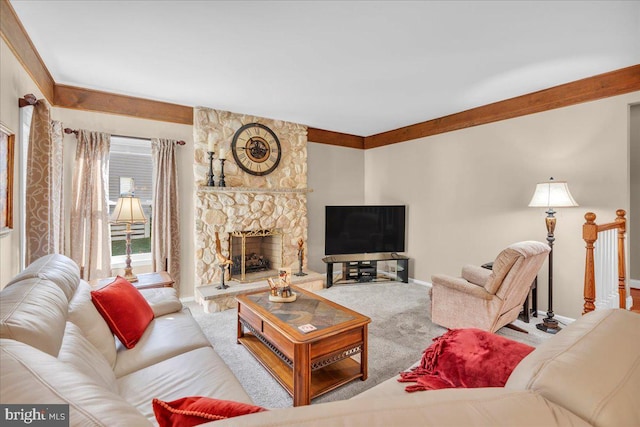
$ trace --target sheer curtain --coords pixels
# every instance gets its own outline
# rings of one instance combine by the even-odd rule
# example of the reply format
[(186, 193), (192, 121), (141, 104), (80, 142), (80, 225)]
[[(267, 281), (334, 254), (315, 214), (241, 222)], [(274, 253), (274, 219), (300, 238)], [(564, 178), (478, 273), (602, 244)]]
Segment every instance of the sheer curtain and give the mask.
[(161, 271), (165, 270), (170, 273), (175, 282), (175, 287), (179, 290), (180, 268), (180, 244), (177, 187), (177, 167), (175, 153), (176, 141), (167, 139), (154, 139), (152, 141), (152, 152), (154, 192), (153, 196), (152, 219), (152, 241), (151, 246), (154, 271)]
[(70, 241), (71, 258), (80, 266), (82, 279), (89, 280), (111, 276), (111, 252), (109, 231), (107, 189), (110, 142), (110, 134), (84, 130), (79, 130), (75, 160), (71, 217)]
[(26, 242), (25, 261), (26, 265), (47, 254), (62, 253), (64, 249), (63, 182), (63, 139), (62, 124), (58, 122), (52, 122), (50, 118), (50, 107), (45, 100), (39, 100), (34, 107), (30, 130), (27, 161), (26, 186), (25, 232)]

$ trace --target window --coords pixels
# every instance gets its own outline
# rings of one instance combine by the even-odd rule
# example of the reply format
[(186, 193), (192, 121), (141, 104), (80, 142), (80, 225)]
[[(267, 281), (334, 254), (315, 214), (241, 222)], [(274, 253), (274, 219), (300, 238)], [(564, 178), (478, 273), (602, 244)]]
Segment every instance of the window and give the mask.
[[(134, 195), (140, 199), (147, 220), (146, 224), (132, 224), (131, 244), (132, 260), (137, 263), (151, 260), (151, 224), (153, 219), (152, 208), (152, 196), (153, 192), (152, 173), (151, 141), (120, 137), (112, 137), (110, 149), (108, 195), (109, 211), (111, 215), (120, 195)], [(124, 265), (125, 253), (126, 226), (122, 224), (111, 224), (112, 256), (112, 266), (117, 267)]]

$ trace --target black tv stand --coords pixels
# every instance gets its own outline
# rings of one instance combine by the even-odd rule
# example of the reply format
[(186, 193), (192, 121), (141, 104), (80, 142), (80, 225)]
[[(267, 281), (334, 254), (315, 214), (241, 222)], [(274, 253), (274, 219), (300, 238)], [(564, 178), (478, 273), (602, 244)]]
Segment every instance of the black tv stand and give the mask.
[(377, 270), (377, 261), (397, 261), (397, 280), (408, 284), (408, 267), (409, 257), (395, 253), (347, 254), (349, 255), (335, 255), (327, 256), (322, 260), (327, 264), (326, 275), (326, 282), (327, 289), (333, 285), (333, 264), (338, 263), (342, 263), (343, 273), (343, 280), (362, 282), (374, 281), (378, 279)]

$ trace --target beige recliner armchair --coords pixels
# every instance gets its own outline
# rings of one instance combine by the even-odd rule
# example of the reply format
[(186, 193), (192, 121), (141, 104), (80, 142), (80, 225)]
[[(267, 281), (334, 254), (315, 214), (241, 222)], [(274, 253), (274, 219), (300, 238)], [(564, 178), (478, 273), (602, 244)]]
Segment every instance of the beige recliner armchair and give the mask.
[(525, 241), (510, 245), (496, 257), (491, 271), (478, 266), (468, 265), (462, 268), (462, 277), (457, 278), (445, 275), (432, 275), (432, 322), (448, 328), (477, 328), (493, 332), (516, 320), (529, 291), (533, 281), (550, 251), (548, 244), (535, 241)]

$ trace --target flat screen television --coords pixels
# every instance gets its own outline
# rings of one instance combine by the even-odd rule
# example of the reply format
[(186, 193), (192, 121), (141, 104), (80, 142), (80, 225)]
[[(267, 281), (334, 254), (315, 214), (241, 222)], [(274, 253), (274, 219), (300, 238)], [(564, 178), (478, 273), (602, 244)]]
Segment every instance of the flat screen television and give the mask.
[(405, 252), (405, 205), (373, 205), (371, 206), (326, 206), (325, 217), (325, 255), (394, 252)]

